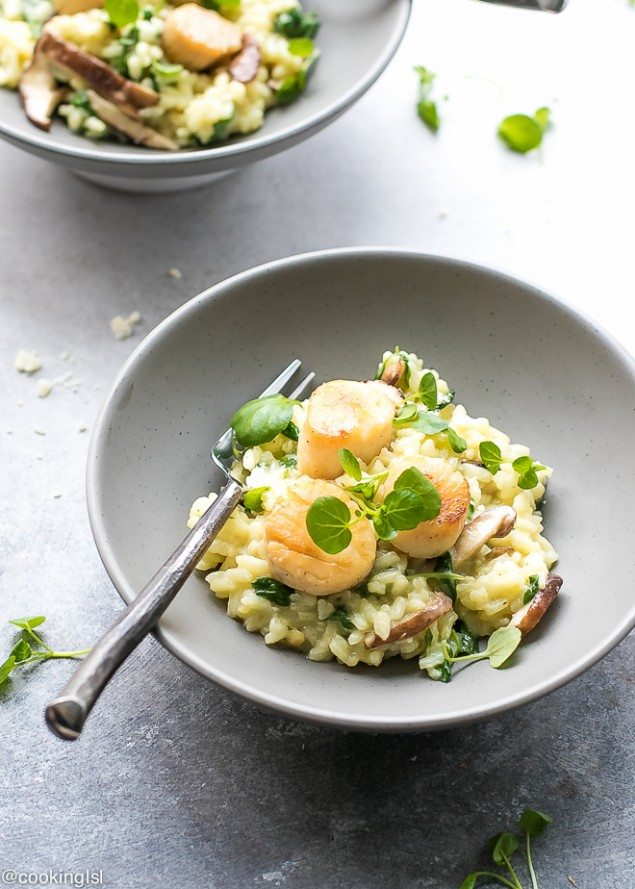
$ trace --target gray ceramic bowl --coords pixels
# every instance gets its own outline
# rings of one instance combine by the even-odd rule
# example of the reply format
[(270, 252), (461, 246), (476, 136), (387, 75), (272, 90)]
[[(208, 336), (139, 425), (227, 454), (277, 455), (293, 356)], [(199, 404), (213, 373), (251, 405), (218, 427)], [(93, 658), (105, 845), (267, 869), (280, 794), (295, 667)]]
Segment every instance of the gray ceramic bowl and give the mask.
[(136, 349), (119, 374), (94, 430), (88, 465), (88, 505), (93, 532), (104, 564), (122, 597), (129, 602), (182, 537), (190, 503), (219, 485), (208, 452), (236, 407), (253, 396), (296, 354), (322, 378), (370, 376), (382, 351), (397, 344), (415, 350), (457, 388), (457, 399), (477, 416), (485, 415), (555, 469), (545, 511), (546, 530), (560, 554), (559, 571), (566, 581), (558, 601), (521, 649), (512, 668), (496, 671), (484, 663), (472, 665), (446, 685), (426, 679), (412, 662), (389, 662), (378, 669), (312, 663), (296, 652), (271, 647), (226, 616), (224, 603), (214, 600), (202, 578), (191, 578), (159, 624), (159, 638), (168, 649), (204, 676), (253, 701), (298, 718), (370, 730), (430, 729), (460, 723), (506, 710), (538, 697), (572, 679), (608, 652), (635, 623), (633, 539), (635, 488), (631, 455), (635, 432), (635, 373), (633, 361), (614, 341), (576, 311), (528, 285), (498, 273), (463, 263), (394, 250), (356, 249), (303, 255), (256, 268), (219, 284), (191, 300), (162, 322)]
[(196, 188), (228, 173), (287, 149), (316, 133), (333, 121), (362, 96), (381, 74), (398, 47), (408, 22), (411, 0), (312, 0), (310, 8), (319, 14), (322, 25), (317, 39), (322, 55), (304, 95), (290, 106), (273, 110), (267, 115), (263, 128), (255, 133), (211, 148), (187, 150), (176, 153), (164, 152), (107, 142), (96, 143), (74, 134), (58, 119), (48, 133), (42, 132), (27, 121), (15, 92), (0, 89), (0, 136), (34, 154), (62, 165), (97, 184), (126, 191), (165, 192)]

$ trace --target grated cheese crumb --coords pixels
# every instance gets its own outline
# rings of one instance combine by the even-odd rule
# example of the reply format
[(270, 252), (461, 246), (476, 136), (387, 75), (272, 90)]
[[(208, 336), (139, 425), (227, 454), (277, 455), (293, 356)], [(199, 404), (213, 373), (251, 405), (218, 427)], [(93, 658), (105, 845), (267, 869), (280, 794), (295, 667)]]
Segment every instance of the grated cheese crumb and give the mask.
[(183, 275), (180, 269), (174, 267), (167, 270), (167, 275), (174, 279), (182, 279)]
[(111, 329), (114, 335), (119, 341), (130, 337), (134, 334), (134, 327), (142, 320), (139, 311), (135, 311), (126, 317), (118, 315), (111, 319), (110, 324)]
[(37, 394), (39, 398), (45, 398), (49, 396), (53, 388), (54, 383), (49, 380), (45, 379), (41, 379), (38, 385)]
[(35, 352), (31, 352), (21, 349), (17, 353), (14, 362), (14, 367), (20, 372), (28, 374), (32, 374), (38, 371), (42, 368), (42, 364)]
[(45, 430), (40, 427), (34, 427), (34, 430), (33, 428), (34, 433), (41, 436), (45, 436), (46, 434)]
[(86, 432), (88, 427), (87, 426), (87, 425), (82, 423), (79, 427), (78, 430), (80, 433)]

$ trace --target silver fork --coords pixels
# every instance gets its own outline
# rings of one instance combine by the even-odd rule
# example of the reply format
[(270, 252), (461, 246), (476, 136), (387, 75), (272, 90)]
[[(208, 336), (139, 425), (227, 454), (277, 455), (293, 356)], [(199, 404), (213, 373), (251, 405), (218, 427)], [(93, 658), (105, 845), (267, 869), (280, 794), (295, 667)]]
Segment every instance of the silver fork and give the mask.
[[(111, 677), (148, 633), (179, 591), (214, 538), (223, 527), (242, 495), (242, 487), (229, 475), (232, 462), (232, 432), (229, 428), (220, 438), (212, 450), (212, 458), (228, 480), (217, 497), (180, 545), (85, 658), (57, 698), (47, 705), (45, 714), (48, 727), (63, 740), (74, 740), (78, 738), (88, 715)], [(284, 392), (302, 364), (295, 358), (258, 397)], [(310, 390), (315, 375), (311, 372), (288, 396), (294, 399), (302, 397)]]

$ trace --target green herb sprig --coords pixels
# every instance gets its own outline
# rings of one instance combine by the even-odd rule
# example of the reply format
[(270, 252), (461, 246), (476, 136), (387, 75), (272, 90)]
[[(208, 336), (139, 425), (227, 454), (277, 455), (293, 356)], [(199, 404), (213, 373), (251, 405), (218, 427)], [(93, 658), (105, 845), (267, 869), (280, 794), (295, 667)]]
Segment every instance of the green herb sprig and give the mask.
[(104, 7), (110, 21), (116, 28), (121, 29), (135, 21), (139, 15), (140, 8), (137, 0), (105, 0)]
[(415, 71), (419, 77), (419, 100), (417, 104), (417, 112), (419, 117), (431, 132), (435, 133), (439, 130), (440, 124), (440, 119), (436, 102), (431, 98), (431, 94), (436, 75), (423, 66), (415, 66)]
[[(528, 456), (521, 456), (513, 461), (511, 465), (518, 474), (518, 486), (522, 489), (529, 490), (534, 488), (540, 483), (536, 472), (547, 468)], [(491, 474), (496, 474), (504, 463), (500, 449), (494, 442), (486, 441), (480, 443), (479, 450), (481, 461)]]
[(292, 588), (271, 577), (262, 577), (252, 581), (252, 587), (256, 594), (274, 604), (285, 607), (290, 605), (291, 595), (295, 592)]
[[(523, 885), (512, 863), (512, 858), (520, 847), (523, 838), (512, 832), (502, 832), (493, 837), (491, 844), (491, 855), (494, 863), (504, 867), (507, 873), (505, 876), (499, 872), (487, 871), (475, 871), (468, 875), (458, 889), (474, 889), (481, 878), (490, 881), (494, 880), (509, 889), (523, 889)], [(553, 819), (544, 813), (531, 809), (525, 809), (519, 820), (519, 827), (524, 837), (524, 845), (527, 867), (531, 882), (531, 889), (539, 889), (537, 878), (532, 858), (531, 843), (531, 838), (540, 836)]]
[(1, 686), (18, 667), (24, 667), (47, 660), (58, 659), (73, 659), (80, 658), (89, 653), (90, 649), (71, 651), (55, 651), (35, 632), (36, 628), (45, 623), (46, 617), (40, 616), (16, 618), (8, 622), (22, 631), (21, 637), (12, 648), (8, 657), (0, 666), (0, 684)]
[(550, 109), (546, 107), (541, 107), (531, 116), (523, 114), (515, 114), (507, 117), (499, 124), (498, 134), (501, 139), (512, 151), (523, 154), (527, 153), (539, 147), (543, 141), (543, 137), (550, 125)]
[(302, 38), (313, 39), (317, 34), (320, 24), (318, 16), (314, 13), (303, 13), (301, 9), (296, 8), (282, 12), (275, 18), (274, 27), (275, 31), (290, 39), (298, 39)]
[(447, 650), (445, 659), (452, 663), (467, 661), (477, 661), (487, 659), (492, 667), (498, 669), (508, 660), (518, 647), (522, 638), (522, 632), (516, 627), (510, 625), (496, 629), (489, 638), (485, 649), (481, 652), (457, 655), (453, 655)]
[(293, 437), (295, 428), (292, 423), (293, 409), (295, 402), (278, 393), (249, 401), (245, 404), (235, 413), (230, 422), (235, 438), (239, 444), (245, 447), (251, 447), (269, 442), (279, 434), (287, 430), (291, 433), (288, 437)]
[[(398, 532), (415, 528), (420, 522), (430, 520), (438, 516), (441, 506), (441, 498), (435, 486), (414, 466), (406, 470), (397, 478), (393, 489), (380, 505), (374, 504), (376, 477), (370, 477), (364, 481), (358, 459), (347, 449), (341, 449), (340, 460), (346, 473), (356, 480), (356, 484), (347, 488), (357, 507), (353, 516), (347, 504), (338, 498), (330, 496), (317, 498), (307, 512), (306, 525), (310, 537), (319, 548), (330, 554), (337, 554), (346, 548), (352, 540), (351, 527), (359, 521), (370, 518), (378, 538), (392, 540)], [(364, 487), (370, 485), (372, 497), (366, 498)]]

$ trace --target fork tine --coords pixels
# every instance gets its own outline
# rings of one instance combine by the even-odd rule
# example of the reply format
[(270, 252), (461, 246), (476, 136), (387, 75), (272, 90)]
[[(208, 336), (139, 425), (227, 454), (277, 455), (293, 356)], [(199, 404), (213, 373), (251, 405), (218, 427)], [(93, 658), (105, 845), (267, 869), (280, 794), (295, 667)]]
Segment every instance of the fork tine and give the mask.
[(259, 397), (264, 397), (281, 392), (283, 388), (289, 381), (300, 367), (302, 362), (296, 358), (266, 387)]
[(297, 400), (306, 394), (311, 387), (311, 385), (316, 376), (314, 372), (310, 372), (305, 378), (288, 397), (292, 400)]

